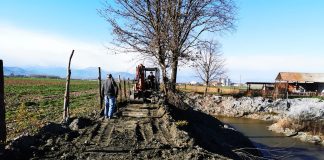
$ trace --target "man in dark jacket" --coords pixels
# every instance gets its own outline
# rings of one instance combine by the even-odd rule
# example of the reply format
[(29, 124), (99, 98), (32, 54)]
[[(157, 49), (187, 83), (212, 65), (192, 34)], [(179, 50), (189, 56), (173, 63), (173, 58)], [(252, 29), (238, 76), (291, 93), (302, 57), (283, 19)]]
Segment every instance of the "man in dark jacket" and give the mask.
[(116, 83), (113, 78), (111, 74), (109, 74), (108, 73), (107, 78), (104, 82), (101, 89), (102, 95), (104, 95), (105, 103), (104, 114), (105, 118), (107, 118), (111, 119), (116, 107), (116, 99), (118, 95), (118, 88)]
[(150, 74), (147, 79), (149, 80), (149, 88), (154, 89), (155, 89), (155, 76), (154, 76), (152, 71), (151, 70)]

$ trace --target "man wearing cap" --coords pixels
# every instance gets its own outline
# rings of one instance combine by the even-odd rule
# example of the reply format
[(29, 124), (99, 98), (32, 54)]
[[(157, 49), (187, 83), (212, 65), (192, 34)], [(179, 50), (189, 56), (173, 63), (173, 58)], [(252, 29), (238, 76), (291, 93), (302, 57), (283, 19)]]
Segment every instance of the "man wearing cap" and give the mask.
[(105, 118), (111, 119), (114, 111), (115, 111), (116, 105), (116, 99), (118, 95), (118, 88), (116, 83), (113, 78), (111, 74), (109, 74), (108, 73), (107, 78), (104, 82), (101, 89), (102, 95), (104, 95), (105, 103), (104, 114)]

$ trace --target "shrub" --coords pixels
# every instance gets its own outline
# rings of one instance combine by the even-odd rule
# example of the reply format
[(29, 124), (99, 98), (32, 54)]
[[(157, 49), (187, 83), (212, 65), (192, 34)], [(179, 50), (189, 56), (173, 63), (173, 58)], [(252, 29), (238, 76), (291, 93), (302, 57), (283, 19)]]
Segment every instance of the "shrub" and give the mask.
[(176, 126), (181, 127), (189, 126), (188, 125), (189, 123), (185, 120), (180, 120), (175, 122)]

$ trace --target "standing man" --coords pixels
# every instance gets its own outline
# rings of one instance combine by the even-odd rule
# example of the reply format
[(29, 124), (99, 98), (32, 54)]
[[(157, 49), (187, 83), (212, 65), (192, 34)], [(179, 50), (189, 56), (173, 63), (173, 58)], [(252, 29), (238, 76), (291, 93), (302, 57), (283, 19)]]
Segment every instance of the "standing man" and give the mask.
[(149, 76), (148, 77), (149, 82), (149, 86), (151, 89), (155, 89), (155, 76), (154, 76), (152, 71), (151, 71)]
[(118, 88), (116, 83), (113, 78), (111, 74), (109, 74), (108, 73), (107, 78), (103, 84), (101, 90), (103, 96), (104, 94), (105, 103), (104, 114), (105, 118), (111, 119), (116, 107), (116, 99), (118, 95)]

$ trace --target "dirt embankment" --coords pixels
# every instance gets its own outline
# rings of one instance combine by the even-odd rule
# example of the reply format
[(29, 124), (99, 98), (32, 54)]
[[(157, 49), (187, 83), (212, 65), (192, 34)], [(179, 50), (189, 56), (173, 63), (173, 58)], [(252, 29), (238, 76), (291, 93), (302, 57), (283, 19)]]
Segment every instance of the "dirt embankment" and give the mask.
[(108, 120), (100, 118), (89, 119), (87, 118), (81, 118), (73, 119), (69, 124), (58, 124), (52, 123), (42, 128), (39, 133), (33, 136), (22, 136), (12, 141), (6, 148), (6, 153), (4, 158), (9, 159), (113, 159), (243, 159), (247, 157), (253, 157), (260, 156), (259, 152), (255, 150), (252, 144), (245, 136), (231, 128), (226, 127), (218, 120), (204, 113), (198, 112), (191, 109), (181, 109), (167, 105), (149, 104), (129, 104), (118, 113), (118, 118)]
[(235, 98), (233, 97), (224, 97), (212, 95), (205, 96), (198, 94), (188, 93), (183, 95), (185, 102), (194, 108), (194, 110), (201, 111), (210, 115), (218, 115), (232, 117), (243, 117), (271, 121), (275, 123), (269, 127), (269, 130), (285, 134), (288, 136), (295, 137), (307, 142), (324, 145), (324, 123), (324, 102), (319, 99), (313, 98), (283, 99), (279, 99), (274, 101), (270, 99), (259, 97), (252, 98), (248, 97)]

